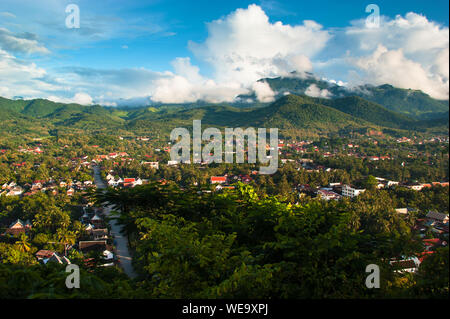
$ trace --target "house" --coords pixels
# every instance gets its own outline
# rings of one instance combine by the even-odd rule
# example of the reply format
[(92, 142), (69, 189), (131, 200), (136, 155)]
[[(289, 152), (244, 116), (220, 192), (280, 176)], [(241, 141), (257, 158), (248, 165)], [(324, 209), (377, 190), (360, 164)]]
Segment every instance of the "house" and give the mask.
[(93, 240), (97, 241), (98, 240), (103, 240), (108, 239), (108, 230), (107, 228), (103, 228), (101, 229), (92, 229), (90, 230), (90, 234)]
[(71, 264), (70, 260), (67, 257), (63, 256), (62, 257), (58, 255), (55, 251), (47, 250), (39, 250), (35, 255), (38, 261), (39, 261), (44, 264), (46, 264), (50, 262), (55, 262), (59, 264), (67, 264), (65, 265)]
[(156, 169), (158, 170), (159, 168), (159, 162), (145, 162), (142, 164), (149, 165), (151, 168)]
[(445, 214), (434, 211), (429, 211), (426, 216), (426, 218), (430, 221), (439, 222), (443, 224), (449, 222), (449, 218), (448, 214)]
[(74, 192), (74, 190), (75, 189), (71, 188), (67, 190), (67, 195), (69, 196), (73, 196)]
[(137, 178), (133, 184), (133, 186), (140, 185), (144, 184), (143, 183), (143, 180), (141, 178)]
[(43, 260), (44, 264), (46, 264), (50, 262), (55, 262), (59, 264), (63, 264), (67, 265), (71, 264), (70, 260), (66, 257), (64, 256), (60, 257), (59, 255), (55, 253), (49, 259), (45, 259)]
[(123, 183), (125, 181), (121, 178), (120, 178), (116, 180), (112, 179), (111, 178), (108, 182), (108, 185), (114, 187), (118, 186), (118, 185)]
[(210, 179), (210, 183), (213, 184), (222, 184), (227, 182), (227, 176), (212, 176)]
[(110, 262), (114, 260), (114, 253), (108, 250), (105, 250), (103, 253), (103, 259), (106, 261), (110, 261)]
[(95, 228), (99, 228), (103, 226), (103, 221), (101, 217), (100, 217), (96, 214), (91, 218), (90, 222), (94, 225)]
[(434, 250), (436, 248), (442, 246), (446, 246), (447, 244), (447, 242), (442, 240), (438, 238), (434, 238), (430, 239), (425, 239), (422, 241), (425, 247), (425, 250), (428, 251)]
[(342, 196), (330, 190), (324, 189), (319, 189), (317, 192), (317, 196), (325, 200), (339, 200)]
[(80, 241), (78, 245), (79, 250), (84, 253), (91, 251), (97, 251), (102, 253), (106, 250), (112, 251), (111, 250), (113, 249), (107, 245), (107, 241), (105, 240), (99, 240), (97, 241)]
[(226, 186), (219, 184), (215, 187), (216, 192), (217, 191), (219, 191), (225, 189), (235, 189), (235, 186)]
[(24, 191), (20, 186), (16, 186), (9, 190), (9, 192), (5, 195), (8, 196), (17, 196), (21, 195)]
[(348, 185), (343, 185), (342, 190), (342, 196), (344, 196), (352, 198), (357, 196), (365, 191), (365, 189), (357, 189), (352, 187)]
[(407, 214), (408, 216), (408, 208), (397, 208), (395, 209), (396, 213), (406, 216)]
[(416, 273), (420, 265), (420, 260), (416, 257), (412, 257), (408, 258), (399, 260), (394, 260), (390, 261), (390, 265), (395, 269), (394, 272), (401, 272), (401, 273), (405, 272)]
[(17, 220), (10, 224), (10, 225), (6, 230), (4, 234), (6, 235), (7, 234), (15, 236), (21, 234), (21, 233), (25, 233), (32, 228), (31, 222), (27, 221), (24, 223), (22, 220), (18, 219)]
[(51, 250), (39, 250), (35, 255), (39, 262), (40, 261), (46, 259), (48, 259), (52, 257), (56, 252)]

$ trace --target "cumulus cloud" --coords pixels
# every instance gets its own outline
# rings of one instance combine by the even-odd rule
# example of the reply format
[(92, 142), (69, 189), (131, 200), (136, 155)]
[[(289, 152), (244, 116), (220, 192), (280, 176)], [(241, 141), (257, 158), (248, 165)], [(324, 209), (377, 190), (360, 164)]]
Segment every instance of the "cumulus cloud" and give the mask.
[(449, 92), (449, 84), (448, 77), (445, 79), (437, 74), (431, 74), (419, 63), (411, 60), (405, 57), (402, 49), (394, 50), (389, 50), (380, 44), (373, 54), (366, 57), (359, 58), (355, 60), (355, 65), (365, 72), (362, 76), (363, 82), (373, 82), (376, 84), (381, 84), (388, 83), (398, 87), (422, 90), (431, 96), (438, 99), (447, 99)]
[(280, 22), (270, 23), (269, 18), (259, 6), (251, 5), (245, 9), (238, 9), (222, 19), (216, 20), (208, 24), (208, 38), (202, 43), (190, 42), (189, 47), (198, 58), (208, 63), (213, 67), (214, 73), (213, 78), (206, 78), (200, 74), (200, 68), (191, 64), (190, 58), (177, 58), (172, 63), (175, 72), (170, 76), (155, 81), (155, 88), (152, 95), (153, 100), (166, 103), (172, 103), (193, 102), (199, 100), (211, 102), (232, 102), (239, 95), (254, 92), (258, 100), (262, 102), (270, 102), (274, 100), (275, 94), (267, 83), (256, 82), (262, 78), (283, 75), (288, 76), (293, 70), (300, 73), (312, 71), (311, 57), (323, 48), (330, 36), (327, 31), (323, 31), (321, 26), (313, 21), (304, 21), (302, 25), (295, 26), (285, 25)]
[(397, 15), (393, 20), (383, 16), (379, 28), (366, 28), (363, 20), (354, 21), (352, 25), (346, 29), (344, 33), (338, 36), (345, 44), (349, 50), (344, 60), (349, 63), (347, 69), (356, 66), (356, 73), (352, 73), (355, 77), (349, 80), (355, 84), (367, 83), (376, 84), (388, 83), (403, 88), (419, 89), (437, 99), (448, 99), (449, 91), (449, 28), (428, 20), (425, 16), (410, 12), (403, 16)]
[[(189, 42), (189, 47), (200, 65), (208, 64), (212, 72), (210, 76), (203, 74), (199, 66), (192, 64), (190, 57), (179, 57), (173, 60), (171, 71), (158, 72), (143, 68), (103, 69), (84, 67), (68, 67), (46, 70), (27, 60), (23, 60), (23, 54), (49, 54), (48, 50), (33, 33), (15, 33), (0, 27), (0, 95), (8, 97), (19, 95), (30, 98), (45, 97), (84, 104), (100, 103), (104, 105), (142, 105), (150, 102), (173, 103), (195, 102), (201, 100), (214, 103), (235, 101), (236, 96), (254, 94), (260, 102), (271, 102), (280, 92), (273, 92), (268, 83), (259, 81), (263, 78), (279, 76), (309, 78), (313, 71), (332, 83), (354, 87), (360, 84), (368, 83), (377, 85), (387, 83), (404, 88), (420, 89), (436, 98), (449, 99), (449, 29), (430, 20), (419, 14), (411, 13), (393, 18), (382, 17), (380, 28), (366, 28), (364, 19), (353, 21), (348, 27), (324, 29), (320, 24), (308, 19), (296, 25), (272, 22), (260, 6), (251, 5), (246, 8), (238, 9), (223, 17), (207, 24), (208, 35), (203, 42)], [(328, 90), (312, 85), (305, 90), (307, 95), (325, 98), (333, 97)], [(83, 32), (89, 32), (89, 24)], [(98, 33), (95, 29), (91, 36)]]
[(316, 84), (312, 84), (306, 89), (305, 94), (312, 97), (324, 98), (328, 98), (332, 97), (332, 93), (330, 92), (326, 89), (320, 89)]
[(36, 38), (36, 35), (31, 33), (15, 34), (4, 28), (0, 28), (0, 48), (6, 51), (14, 53), (39, 54), (47, 54), (51, 52), (44, 46), (39, 43)]
[(253, 91), (254, 91), (258, 101), (263, 102), (273, 102), (275, 99), (275, 93), (267, 82), (255, 82), (252, 87)]
[(312, 67), (310, 59), (317, 53), (324, 48), (330, 36), (329, 32), (322, 29), (322, 26), (313, 21), (304, 21), (302, 25), (291, 26), (279, 22), (271, 23), (263, 10), (258, 5), (251, 5), (244, 9), (238, 9), (224, 18), (208, 23), (208, 37), (202, 44), (190, 42), (190, 48), (198, 58), (202, 59), (212, 66), (215, 73), (214, 78), (221, 82), (237, 80), (248, 86), (261, 78), (282, 75), (294, 71), (310, 71)]
[(35, 63), (31, 63), (21, 60), (5, 51), (0, 48), (0, 87), (2, 92), (2, 96), (8, 97), (10, 98), (18, 95), (38, 97), (42, 97), (42, 93), (49, 90), (54, 90), (58, 88), (54, 85), (44, 80), (47, 75), (45, 69), (38, 67)]
[(75, 94), (72, 98), (64, 98), (56, 96), (51, 95), (47, 97), (47, 99), (54, 102), (63, 103), (74, 103), (82, 105), (91, 105), (93, 104), (93, 100), (91, 96), (90, 95), (83, 92), (80, 92)]

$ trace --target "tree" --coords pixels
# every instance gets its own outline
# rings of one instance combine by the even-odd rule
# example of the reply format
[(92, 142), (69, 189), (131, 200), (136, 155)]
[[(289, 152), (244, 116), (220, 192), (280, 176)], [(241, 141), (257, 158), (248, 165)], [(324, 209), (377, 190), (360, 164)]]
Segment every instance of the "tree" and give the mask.
[(22, 233), (21, 233), (18, 240), (16, 241), (15, 246), (20, 252), (29, 252), (31, 249), (31, 245), (29, 242), (28, 236), (26, 234)]
[(377, 188), (378, 182), (376, 178), (374, 177), (375, 176), (369, 175), (364, 182), (364, 187), (368, 189), (369, 190), (373, 190)]

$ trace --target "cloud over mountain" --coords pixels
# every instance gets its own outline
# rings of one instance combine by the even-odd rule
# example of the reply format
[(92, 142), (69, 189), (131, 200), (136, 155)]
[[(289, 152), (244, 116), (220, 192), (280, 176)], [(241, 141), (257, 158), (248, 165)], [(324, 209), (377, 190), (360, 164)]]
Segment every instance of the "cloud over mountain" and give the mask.
[[(233, 102), (239, 95), (252, 94), (261, 102), (271, 102), (276, 94), (267, 83), (257, 81), (269, 77), (290, 76), (293, 70), (299, 76), (305, 72), (317, 73), (321, 78), (328, 78), (352, 87), (365, 83), (377, 85), (387, 83), (403, 88), (419, 89), (437, 99), (449, 99), (449, 28), (438, 24), (417, 13), (410, 13), (392, 18), (381, 16), (380, 28), (367, 28), (364, 19), (351, 21), (347, 27), (337, 28), (325, 28), (317, 22), (309, 20), (291, 24), (271, 20), (261, 6), (253, 4), (245, 8), (239, 8), (220, 18), (206, 23), (207, 35), (203, 41), (189, 42), (188, 47), (193, 56), (181, 56), (173, 59), (170, 70), (156, 71), (142, 67), (101, 68), (70, 65), (54, 67), (42, 67), (41, 60), (31, 57), (37, 55), (53, 58), (59, 53), (55, 46), (50, 46), (34, 33), (14, 32), (0, 26), (0, 95), (8, 97), (19, 95), (31, 98), (39, 97), (109, 105), (120, 105), (126, 101), (133, 103), (147, 103), (151, 100), (164, 103), (194, 102), (200, 100), (211, 102)], [(331, 97), (331, 93), (312, 85), (306, 90), (306, 94), (316, 97)], [(113, 28), (98, 28), (108, 30), (98, 41), (103, 41), (122, 33)], [(98, 21), (88, 14), (85, 33), (89, 31), (93, 21)], [(87, 38), (90, 46), (98, 40), (91, 35)], [(131, 26), (141, 26), (141, 22), (132, 21)], [(125, 20), (118, 19), (118, 25), (123, 26)], [(151, 34), (145, 27), (140, 33)], [(105, 17), (102, 23), (111, 23)], [(123, 50), (133, 54), (133, 49)]]

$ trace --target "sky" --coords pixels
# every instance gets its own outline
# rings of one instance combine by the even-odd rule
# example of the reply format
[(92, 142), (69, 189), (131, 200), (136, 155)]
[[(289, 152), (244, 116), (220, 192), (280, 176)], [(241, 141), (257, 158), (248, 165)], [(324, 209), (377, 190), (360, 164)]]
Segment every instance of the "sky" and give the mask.
[[(255, 93), (259, 101), (270, 102), (276, 96), (267, 83), (258, 80), (269, 77), (288, 76), (302, 77), (308, 72), (334, 83), (352, 88), (365, 84), (379, 85), (387, 83), (403, 88), (419, 89), (437, 99), (449, 99), (449, 2), (442, 0), (380, 0), (364, 1), (348, 0), (289, 1), (279, 0), (229, 1), (205, 0), (188, 1), (166, 0), (100, 0), (96, 1), (76, 0), (0, 0), (0, 97), (46, 98), (58, 102), (74, 102), (82, 104), (123, 105), (146, 105), (151, 101), (165, 103), (181, 103), (202, 100), (210, 102), (232, 102), (241, 94)], [(328, 91), (310, 87), (306, 93), (312, 96), (331, 97)], [(69, 5), (76, 5), (79, 11), (79, 28), (77, 24)], [(365, 10), (371, 4), (376, 5), (376, 10)], [(379, 9), (379, 20), (375, 17)]]

